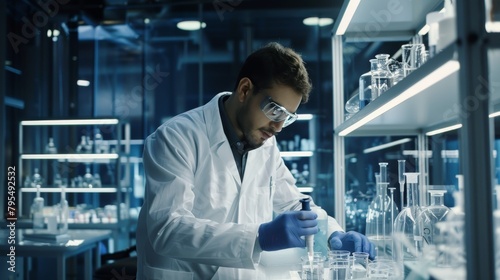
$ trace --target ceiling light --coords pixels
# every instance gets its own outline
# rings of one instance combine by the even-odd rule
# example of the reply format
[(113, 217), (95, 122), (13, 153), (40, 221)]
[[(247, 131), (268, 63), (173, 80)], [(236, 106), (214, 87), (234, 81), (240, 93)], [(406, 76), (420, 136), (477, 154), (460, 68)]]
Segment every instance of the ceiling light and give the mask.
[(77, 80), (77, 85), (80, 86), (86, 87), (90, 85), (90, 82), (87, 80)]
[(426, 24), (426, 25), (423, 26), (418, 33), (418, 35), (424, 36), (425, 35), (430, 31), (430, 26)]
[(409, 138), (405, 138), (398, 140), (380, 145), (374, 147), (368, 148), (363, 150), (364, 155), (365, 154), (377, 151), (391, 147), (403, 144), (411, 141), (411, 139)]
[(338, 26), (336, 31), (336, 35), (343, 35), (345, 32), (352, 19), (357, 8), (360, 2), (360, 0), (352, 0), (347, 2), (349, 3), (348, 4), (346, 9)]
[(446, 132), (458, 129), (462, 127), (462, 124), (458, 124), (454, 125), (446, 127), (439, 129), (434, 130), (426, 133), (426, 136), (431, 136)]
[(500, 116), (500, 111), (499, 111), (489, 114), (489, 118), (494, 118)]
[(204, 28), (206, 27), (206, 23), (205, 22), (195, 21), (182, 21), (178, 23), (177, 24), (177, 28), (182, 29), (180, 30), (193, 31), (201, 29), (199, 28)]
[(309, 17), (303, 20), (303, 24), (309, 26), (317, 26), (317, 25), (321, 26), (325, 26), (329, 25), (333, 23), (333, 19), (329, 18), (328, 18)]

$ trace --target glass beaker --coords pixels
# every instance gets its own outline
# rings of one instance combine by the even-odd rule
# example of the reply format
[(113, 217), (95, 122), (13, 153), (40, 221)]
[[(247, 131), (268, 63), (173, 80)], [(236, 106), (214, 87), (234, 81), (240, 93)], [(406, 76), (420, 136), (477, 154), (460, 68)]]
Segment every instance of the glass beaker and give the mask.
[(372, 89), (372, 94), (378, 97), (386, 91), (393, 86), (393, 75), (389, 69), (389, 64), (394, 61), (388, 58), (391, 57), (387, 54), (378, 54), (375, 56), (377, 60), (376, 65), (377, 66), (376, 70), (372, 71), (371, 85)]
[(363, 108), (377, 97), (377, 95), (373, 93), (372, 86), (372, 74), (377, 68), (377, 59), (371, 59), (369, 60), (370, 64), (370, 71), (369, 71), (365, 73), (360, 76), (359, 81), (358, 95), (359, 101), (358, 110)]
[(424, 62), (425, 56), (425, 44), (403, 44), (402, 47), (402, 60), (404, 72), (404, 77), (406, 77), (412, 72), (419, 68)]
[(394, 222), (394, 236), (397, 247), (394, 255), (397, 261), (410, 260), (417, 260), (419, 257), (421, 249), (419, 246), (421, 242), (420, 238), (417, 233), (421, 231), (418, 229), (417, 218), (421, 212), (418, 195), (418, 177), (419, 173), (404, 173), (406, 177), (407, 195), (407, 205), (397, 216)]

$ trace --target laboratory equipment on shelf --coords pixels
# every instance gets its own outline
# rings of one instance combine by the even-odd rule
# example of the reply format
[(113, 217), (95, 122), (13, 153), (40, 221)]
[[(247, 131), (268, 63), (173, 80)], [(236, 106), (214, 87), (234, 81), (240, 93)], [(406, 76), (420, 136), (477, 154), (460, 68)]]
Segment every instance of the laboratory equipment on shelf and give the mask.
[(69, 211), (68, 202), (66, 199), (66, 188), (62, 186), (61, 191), (61, 200), (59, 205), (58, 214), (58, 229), (60, 233), (66, 233), (68, 230), (68, 221)]
[(34, 187), (38, 186), (42, 187), (44, 182), (44, 180), (40, 174), (38, 168), (35, 168), (34, 171), (34, 173), (31, 180), (31, 186)]
[(376, 97), (375, 98), (379, 96), (385, 92), (393, 86), (393, 76), (392, 72), (390, 72), (389, 68), (389, 64), (394, 62), (394, 60), (390, 59), (388, 54), (376, 54), (377, 64), (376, 62), (377, 67), (376, 70), (372, 71), (372, 76), (371, 80), (372, 92)]
[(418, 177), (419, 173), (412, 173), (404, 173), (406, 177), (407, 197), (407, 205), (397, 216), (394, 222), (394, 236), (393, 234), (395, 245), (394, 256), (397, 261), (401, 263), (407, 260), (419, 260), (421, 250), (420, 246), (422, 237), (415, 233), (421, 232), (418, 228), (417, 219), (421, 212), (421, 209), (419, 204), (418, 185)]
[(398, 160), (398, 179), (400, 190), (400, 209), (402, 210), (404, 207), (403, 203), (404, 199), (404, 191), (405, 177), (404, 172), (405, 174), (405, 160)]
[(43, 212), (44, 206), (44, 198), (40, 196), (40, 185), (36, 185), (37, 190), (36, 195), (31, 206), (31, 214), (33, 221), (33, 228), (36, 229), (43, 229), (45, 225)]
[(466, 256), (464, 241), (464, 231), (465, 217), (463, 205), (463, 175), (456, 175), (458, 181), (459, 191), (452, 193), (455, 200), (455, 206), (451, 208), (451, 209), (444, 220), (436, 224), (437, 227), (440, 231), (440, 238), (435, 240), (437, 253), (436, 256), (436, 265), (442, 267), (453, 267), (465, 270)]
[(406, 77), (411, 73), (420, 67), (425, 61), (425, 48), (424, 44), (403, 44), (402, 47), (402, 61), (404, 73), (404, 77)]
[[(358, 110), (363, 108), (377, 97), (372, 88), (372, 76), (373, 72), (377, 70), (377, 66), (378, 60), (376, 59), (370, 59), (370, 71), (365, 73), (360, 76), (359, 81), (358, 95), (359, 101)], [(347, 104), (346, 109), (347, 111)]]
[(345, 109), (347, 113), (346, 115), (346, 119), (358, 112), (360, 109), (360, 98), (358, 93), (355, 93), (349, 98), (345, 105)]
[(376, 253), (377, 257), (386, 257), (392, 255), (392, 240), (394, 217), (398, 213), (398, 209), (394, 202), (387, 194), (387, 188), (389, 184), (387, 181), (387, 163), (379, 163), (380, 169), (380, 175), (376, 175), (377, 181), (377, 192), (368, 209), (366, 220), (366, 236), (370, 241), (376, 245)]
[(57, 147), (55, 145), (54, 140), (51, 136), (45, 148), (45, 153), (53, 154), (57, 154)]
[(436, 223), (444, 221), (448, 214), (450, 210), (447, 206), (444, 205), (444, 195), (446, 192), (446, 190), (433, 190), (431, 189), (427, 191), (430, 195), (430, 205), (426, 207), (422, 207), (422, 211), (418, 217), (417, 216), (417, 221), (419, 225), (418, 229), (420, 230), (421, 235), (423, 238), (423, 246), (428, 245), (435, 245), (435, 239), (439, 238), (440, 234), (439, 230), (436, 226)]

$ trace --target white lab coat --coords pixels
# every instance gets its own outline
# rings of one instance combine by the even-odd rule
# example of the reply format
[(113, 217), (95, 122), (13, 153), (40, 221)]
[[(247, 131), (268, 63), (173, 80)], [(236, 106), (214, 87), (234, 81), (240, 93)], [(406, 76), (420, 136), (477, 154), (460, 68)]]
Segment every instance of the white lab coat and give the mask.
[[(249, 152), (243, 180), (241, 180), (227, 139), (224, 133), (219, 111), (218, 100), (226, 92), (219, 94), (205, 105), (170, 119), (146, 139), (143, 160), (146, 173), (146, 186), (145, 201), (140, 213), (137, 230), (138, 272), (138, 279), (263, 279), (257, 269), (261, 248), (256, 242), (259, 224), (273, 220), (273, 211), (279, 213), (288, 210), (298, 210), (301, 206), (298, 200), (304, 197), (294, 185), (295, 181), (281, 157), (274, 137), (268, 139), (262, 147)], [(329, 220), (329, 235), (335, 230), (342, 230), (333, 218)]]

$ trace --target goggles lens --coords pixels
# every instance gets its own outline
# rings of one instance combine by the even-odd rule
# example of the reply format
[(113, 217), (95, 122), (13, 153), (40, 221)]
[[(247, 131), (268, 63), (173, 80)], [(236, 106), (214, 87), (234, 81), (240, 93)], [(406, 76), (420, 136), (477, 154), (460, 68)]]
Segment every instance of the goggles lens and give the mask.
[(285, 127), (289, 125), (294, 122), (297, 118), (297, 114), (295, 113), (290, 113), (287, 109), (280, 105), (276, 103), (269, 97), (264, 99), (261, 104), (261, 109), (263, 112), (271, 121), (276, 122), (280, 122), (284, 121), (283, 127)]

